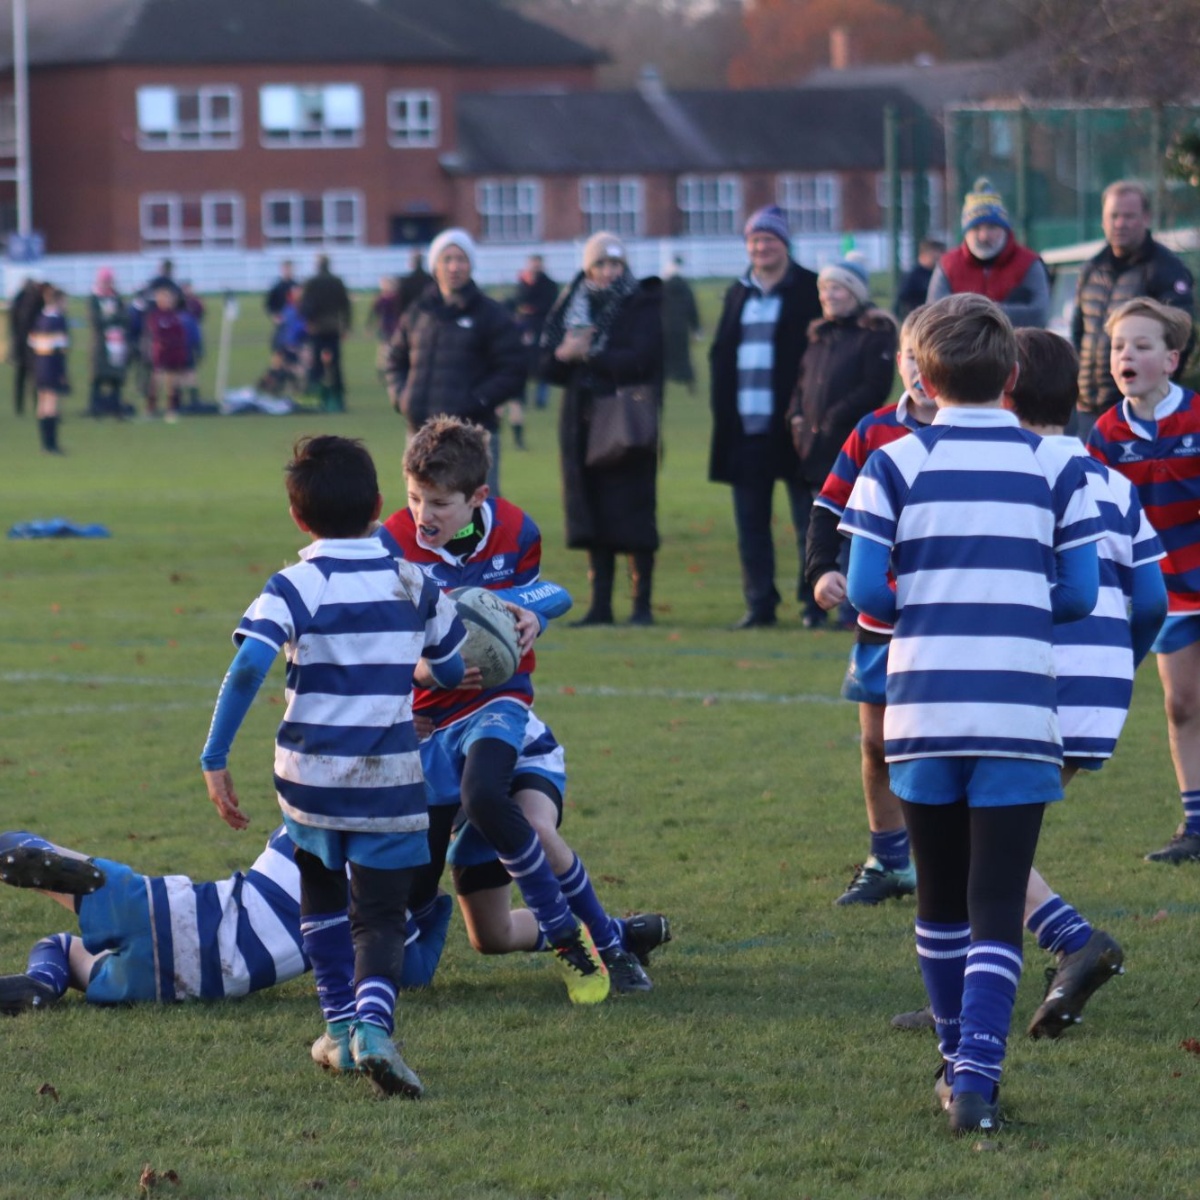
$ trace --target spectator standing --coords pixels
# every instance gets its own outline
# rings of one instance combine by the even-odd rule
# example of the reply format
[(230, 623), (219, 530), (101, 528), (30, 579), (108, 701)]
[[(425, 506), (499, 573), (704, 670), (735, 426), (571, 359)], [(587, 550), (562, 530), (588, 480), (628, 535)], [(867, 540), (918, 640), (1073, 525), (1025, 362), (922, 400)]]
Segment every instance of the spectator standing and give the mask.
[(914, 310), (925, 303), (934, 269), (947, 248), (944, 242), (931, 239), (922, 239), (918, 245), (917, 261), (902, 279), (898, 289), (894, 309), (896, 316), (901, 322)]
[[(1102, 222), (1106, 246), (1083, 266), (1077, 284), (1071, 338), (1080, 358), (1079, 397), (1076, 424), (1077, 435), (1085, 442), (1098, 418), (1122, 398), (1110, 371), (1111, 340), (1105, 328), (1109, 315), (1122, 303), (1144, 295), (1194, 316), (1193, 277), (1181, 259), (1153, 238), (1149, 229), (1150, 211), (1149, 195), (1144, 186), (1135, 180), (1119, 180), (1109, 185), (1103, 193)], [(1194, 336), (1183, 352), (1175, 378), (1185, 364)]]
[(376, 359), (377, 375), (381, 383), (385, 383), (388, 349), (402, 312), (399, 290), (399, 282), (395, 276), (384, 276), (379, 279), (378, 291), (368, 312), (366, 324), (369, 331), (374, 329), (377, 342)]
[(158, 273), (145, 284), (142, 291), (148, 306), (156, 303), (155, 297), (160, 290), (165, 289), (171, 293), (175, 307), (182, 307), (184, 302), (182, 289), (174, 277), (174, 265), (172, 260), (168, 258), (160, 261)]
[[(898, 330), (891, 315), (871, 304), (868, 271), (861, 261), (849, 258), (822, 268), (817, 279), (822, 316), (808, 328), (808, 344), (788, 416), (805, 492), (798, 509), (793, 505), (797, 536), (804, 545), (813, 501), (817, 498), (842, 446), (857, 422), (887, 401), (892, 387)], [(827, 612), (817, 603), (806, 580), (802, 588), (802, 624), (809, 629), (826, 623)], [(855, 615), (847, 609), (842, 621), (853, 621)]]
[(548, 382), (536, 376), (541, 354), (540, 345), (542, 332), (548, 315), (558, 299), (559, 285), (545, 273), (543, 256), (535, 254), (530, 256), (525, 267), (519, 275), (512, 305), (522, 343), (528, 349), (530, 374), (535, 376), (534, 406), (537, 410), (547, 408)]
[(1001, 197), (986, 178), (980, 177), (965, 199), (961, 220), (964, 239), (960, 245), (942, 256), (930, 279), (927, 300), (931, 303), (950, 294), (973, 293), (983, 295), (998, 304), (1014, 327), (1045, 328), (1049, 314), (1050, 295), (1048, 271), (1039, 256), (1017, 241)]
[(774, 626), (780, 597), (775, 585), (775, 556), (772, 529), (772, 504), (776, 481), (784, 481), (797, 534), (798, 568), (797, 599), (803, 594), (804, 529), (812, 497), (802, 480), (786, 417), (807, 345), (807, 329), (821, 314), (816, 274), (792, 260), (786, 216), (778, 206), (768, 206), (752, 214), (744, 229), (749, 262), (747, 273), (728, 288), (710, 352), (713, 425), (710, 455), (709, 480), (731, 484), (746, 611), (733, 629)]
[(59, 396), (70, 391), (67, 375), (68, 326), (64, 308), (65, 296), (57, 287), (48, 283), (42, 286), (42, 307), (28, 336), (28, 343), (33, 353), (39, 432), (44, 453), (58, 455), (63, 453), (58, 444), (57, 431), (60, 418)]
[(352, 326), (352, 308), (348, 292), (342, 279), (332, 272), (328, 257), (320, 254), (316, 261), (316, 273), (304, 283), (298, 310), (305, 321), (312, 354), (309, 380), (310, 386), (319, 390), (320, 406), (324, 411), (345, 411), (345, 390), (341, 364), (341, 342)]
[(410, 268), (408, 273), (400, 278), (398, 292), (401, 315), (409, 309), (412, 305), (433, 283), (433, 277), (424, 269), (422, 253), (414, 249), (410, 256)]
[(113, 271), (105, 267), (98, 270), (89, 303), (89, 317), (92, 334), (92, 370), (90, 400), (91, 415), (97, 417), (108, 415), (122, 417), (122, 391), (128, 359), (128, 312), (124, 301), (116, 287)]
[(693, 290), (682, 274), (683, 261), (680, 256), (675, 256), (664, 272), (663, 293), (664, 369), (666, 380), (683, 384), (691, 396), (695, 391), (695, 377), (691, 355), (691, 340), (700, 334), (700, 317)]
[(151, 373), (147, 395), (147, 412), (149, 416), (158, 416), (158, 394), (165, 391), (167, 404), (164, 420), (169, 423), (178, 422), (183, 382), (188, 368), (191, 354), (186, 313), (176, 303), (176, 293), (164, 285), (154, 292), (152, 306), (146, 309), (143, 318), (143, 325), (149, 344), (149, 358)]
[(455, 415), (488, 429), (493, 460), (488, 482), (492, 495), (499, 495), (499, 449), (497, 410), (508, 400), (522, 395), (526, 374), (526, 354), (511, 315), (503, 305), (482, 293), (471, 277), (477, 248), (469, 234), (459, 227), (443, 231), (431, 244), (429, 256), (436, 286), (426, 290), (400, 320), (389, 351), (388, 376), (393, 407), (405, 417), (411, 434), (435, 415)]
[(591, 600), (588, 610), (577, 626), (612, 625), (616, 555), (629, 554), (633, 601), (630, 625), (653, 625), (651, 599), (655, 555), (659, 542), (655, 508), (659, 453), (650, 451), (610, 467), (588, 467), (585, 462), (589, 427), (598, 405), (608, 402), (618, 387), (642, 383), (653, 385), (660, 399), (663, 372), (662, 283), (656, 276), (639, 281), (628, 269), (626, 249), (617, 236), (599, 231), (584, 244), (583, 269), (564, 292), (546, 322), (542, 339), (541, 375), (564, 388), (559, 431), (567, 547), (588, 551)]
[(293, 262), (285, 260), (280, 263), (280, 274), (267, 291), (264, 298), (263, 307), (274, 326), (279, 324), (293, 287), (298, 286), (294, 276)]
[(33, 375), (34, 355), (29, 343), (29, 336), (43, 307), (43, 285), (31, 277), (27, 277), (22, 287), (11, 303), (9, 309), (9, 327), (10, 331), (9, 356), (13, 369), (13, 387), (14, 411), (17, 416), (23, 416), (24, 410), (26, 385)]

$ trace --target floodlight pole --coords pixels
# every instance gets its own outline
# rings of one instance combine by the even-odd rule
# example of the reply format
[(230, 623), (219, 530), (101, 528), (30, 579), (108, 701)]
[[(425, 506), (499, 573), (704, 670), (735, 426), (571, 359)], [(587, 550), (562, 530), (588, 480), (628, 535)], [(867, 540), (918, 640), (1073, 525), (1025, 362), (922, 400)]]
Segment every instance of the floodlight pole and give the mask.
[(26, 9), (26, 0), (14, 0), (13, 7), (15, 139), (16, 148), (17, 231), (23, 238), (30, 235), (32, 227), (29, 151), (28, 88), (28, 47)]

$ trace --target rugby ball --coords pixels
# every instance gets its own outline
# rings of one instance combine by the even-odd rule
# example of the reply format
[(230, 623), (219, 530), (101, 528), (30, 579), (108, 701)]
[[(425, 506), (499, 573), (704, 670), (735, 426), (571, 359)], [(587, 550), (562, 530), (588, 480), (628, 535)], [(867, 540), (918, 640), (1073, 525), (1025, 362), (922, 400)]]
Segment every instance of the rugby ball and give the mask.
[(493, 592), (481, 587), (465, 587), (452, 590), (448, 594), (455, 602), (459, 616), (467, 629), (467, 639), (460, 651), (467, 667), (479, 667), (484, 688), (495, 687), (509, 680), (516, 671), (520, 657), (516, 619), (511, 612)]

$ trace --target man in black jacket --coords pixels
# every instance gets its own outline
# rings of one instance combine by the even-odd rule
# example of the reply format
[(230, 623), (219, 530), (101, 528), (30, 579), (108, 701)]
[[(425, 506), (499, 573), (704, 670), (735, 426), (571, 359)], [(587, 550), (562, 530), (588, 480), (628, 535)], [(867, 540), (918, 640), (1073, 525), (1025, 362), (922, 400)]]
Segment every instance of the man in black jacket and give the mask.
[[(1083, 266), (1077, 286), (1075, 310), (1072, 321), (1072, 340), (1080, 359), (1079, 392), (1076, 432), (1085, 442), (1098, 417), (1122, 398), (1109, 369), (1110, 340), (1104, 328), (1109, 313), (1129, 299), (1143, 295), (1194, 314), (1193, 281), (1190, 271), (1176, 255), (1154, 240), (1149, 231), (1150, 204), (1145, 187), (1134, 180), (1120, 180), (1107, 186), (1103, 195), (1102, 223), (1107, 246)], [(1180, 360), (1181, 371), (1192, 344), (1191, 340)]]
[(328, 411), (345, 411), (345, 390), (341, 365), (341, 341), (352, 325), (352, 307), (348, 292), (342, 279), (331, 271), (329, 257), (320, 254), (316, 261), (316, 273), (304, 283), (299, 304), (299, 312), (305, 323), (312, 352), (310, 371), (310, 384), (319, 388), (321, 409)]
[[(771, 524), (773, 495), (777, 479), (785, 482), (795, 529), (804, 530), (812, 495), (800, 477), (799, 465), (785, 418), (807, 343), (807, 326), (821, 315), (816, 275), (793, 261), (785, 213), (775, 205), (754, 212), (744, 229), (750, 264), (746, 274), (728, 288), (710, 352), (713, 425), (708, 478), (732, 486), (746, 612), (732, 628), (742, 629), (775, 625), (780, 595), (775, 585), (775, 557)], [(807, 597), (803, 577), (803, 534), (797, 538), (799, 564), (798, 601)]]
[(460, 417), (489, 429), (493, 461), (489, 484), (493, 495), (499, 495), (499, 447), (497, 409), (507, 401), (523, 394), (528, 358), (512, 316), (503, 305), (482, 293), (472, 279), (476, 248), (468, 232), (457, 228), (444, 231), (430, 244), (429, 259), (436, 287), (428, 289), (402, 317), (390, 345), (387, 374), (394, 408), (406, 417), (410, 433), (418, 430), (430, 417), (446, 414)]

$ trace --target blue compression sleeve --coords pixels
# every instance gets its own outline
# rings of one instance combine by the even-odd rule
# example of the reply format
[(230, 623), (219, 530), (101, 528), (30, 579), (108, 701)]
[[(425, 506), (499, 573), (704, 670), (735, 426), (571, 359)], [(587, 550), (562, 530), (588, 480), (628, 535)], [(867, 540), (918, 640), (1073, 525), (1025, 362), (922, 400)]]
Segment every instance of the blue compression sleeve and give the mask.
[(1071, 622), (1089, 615), (1095, 607), (1098, 598), (1099, 576), (1097, 550), (1095, 542), (1070, 548), (1056, 554), (1057, 581), (1051, 591), (1051, 603), (1052, 617), (1055, 624)]
[(1130, 620), (1132, 644), (1135, 666), (1139, 665), (1148, 652), (1161, 627), (1167, 612), (1167, 595), (1161, 569), (1157, 561), (1139, 565), (1133, 570)]
[(220, 770), (225, 768), (232, 743), (278, 652), (259, 639), (246, 637), (240, 646), (223, 681), (217, 700), (207, 740), (201, 756), (201, 764), (204, 770)]
[(457, 687), (465, 674), (466, 666), (460, 653), (455, 652), (452, 656), (436, 664), (427, 662), (430, 672), (438, 688), (449, 689)]
[(548, 581), (539, 581), (528, 585), (495, 590), (495, 594), (503, 600), (534, 612), (538, 619), (543, 633), (550, 620), (561, 616), (571, 610), (573, 599), (564, 587)]
[(892, 624), (896, 621), (897, 610), (895, 593), (887, 582), (891, 548), (876, 541), (856, 535), (851, 538), (847, 583), (848, 597), (855, 608), (878, 620)]

